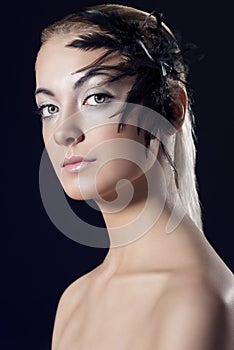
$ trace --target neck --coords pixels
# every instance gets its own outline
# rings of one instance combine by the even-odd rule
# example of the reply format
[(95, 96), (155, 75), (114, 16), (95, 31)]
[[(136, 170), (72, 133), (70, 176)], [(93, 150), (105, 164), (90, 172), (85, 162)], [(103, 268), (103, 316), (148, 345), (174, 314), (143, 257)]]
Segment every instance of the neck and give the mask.
[[(152, 255), (156, 256), (153, 263), (158, 264), (161, 255), (160, 248), (163, 243), (168, 237), (168, 230), (173, 232), (179, 224), (185, 215), (185, 212), (177, 200), (178, 196), (176, 189), (168, 185), (163, 177), (156, 168), (152, 167), (147, 174), (142, 176), (131, 182), (131, 186), (129, 186), (129, 182), (121, 187), (118, 192), (108, 194), (105, 198), (105, 202), (97, 203), (101, 209), (107, 228), (110, 240), (110, 249), (102, 265), (111, 274), (115, 272), (147, 268), (152, 264)], [(132, 199), (128, 199), (132, 193)]]

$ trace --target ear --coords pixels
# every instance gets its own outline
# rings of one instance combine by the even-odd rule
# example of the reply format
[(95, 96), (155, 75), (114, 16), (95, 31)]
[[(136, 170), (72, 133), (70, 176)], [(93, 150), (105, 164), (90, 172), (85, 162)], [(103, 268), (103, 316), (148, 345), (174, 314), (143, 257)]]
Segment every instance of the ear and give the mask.
[(170, 118), (169, 120), (173, 125), (178, 132), (181, 128), (183, 124), (186, 112), (187, 104), (187, 96), (186, 91), (183, 87), (179, 86), (175, 88), (174, 88), (170, 94), (169, 111), (170, 109)]

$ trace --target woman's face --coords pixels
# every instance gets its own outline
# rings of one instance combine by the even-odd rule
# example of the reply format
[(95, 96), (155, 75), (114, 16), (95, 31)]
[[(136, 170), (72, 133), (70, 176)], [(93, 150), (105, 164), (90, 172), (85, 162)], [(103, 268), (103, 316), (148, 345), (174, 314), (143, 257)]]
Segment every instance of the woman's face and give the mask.
[[(137, 134), (136, 126), (127, 124), (125, 129), (120, 133), (116, 132), (121, 115), (113, 115), (121, 105), (120, 101), (125, 101), (134, 81), (133, 78), (128, 77), (112, 82), (106, 82), (108, 76), (113, 75), (113, 70), (104, 69), (93, 75), (87, 76), (88, 68), (80, 72), (76, 72), (89, 65), (105, 52), (104, 50), (85, 51), (65, 46), (77, 37), (72, 34), (68, 34), (61, 36), (56, 36), (45, 43), (39, 51), (36, 64), (36, 100), (42, 116), (42, 132), (47, 151), (56, 172), (66, 193), (73, 199), (97, 199), (99, 194), (103, 199), (113, 198), (116, 194), (116, 185), (120, 179), (134, 180), (142, 175), (141, 165), (146, 162), (144, 140), (144, 133)], [(118, 64), (120, 57), (113, 57), (103, 64), (107, 65)]]

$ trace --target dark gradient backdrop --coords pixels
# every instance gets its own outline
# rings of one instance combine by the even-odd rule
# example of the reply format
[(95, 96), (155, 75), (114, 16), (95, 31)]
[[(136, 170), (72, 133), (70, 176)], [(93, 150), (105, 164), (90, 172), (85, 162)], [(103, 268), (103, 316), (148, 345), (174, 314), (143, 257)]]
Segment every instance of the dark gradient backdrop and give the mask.
[[(1, 222), (1, 322), (1, 335), (0, 348), (4, 350), (48, 350), (50, 341), (56, 306), (62, 292), (71, 282), (100, 264), (108, 250), (86, 247), (70, 240), (57, 230), (49, 220), (41, 202), (38, 183), (38, 168), (43, 147), (41, 139), (39, 118), (34, 114), (34, 62), (39, 43), (40, 30), (57, 19), (81, 7), (99, 3), (95, 1), (46, 1), (32, 1), (27, 5), (19, 1), (5, 3), (1, 4), (1, 57), (3, 61), (1, 65), (1, 136), (3, 141), (1, 163), (3, 178), (1, 188), (2, 217)], [(206, 56), (201, 63), (194, 63), (190, 76), (190, 81), (195, 91), (194, 96), (195, 101), (194, 110), (196, 118), (198, 140), (197, 155), (197, 173), (203, 210), (205, 233), (211, 244), (230, 269), (234, 272), (233, 241), (233, 107), (233, 61), (232, 14), (225, 1), (219, 3), (219, 7), (212, 1), (165, 0), (149, 1), (130, 1), (118, 1), (122, 4), (131, 5), (150, 11), (157, 9), (163, 12), (170, 27), (181, 33), (184, 42), (193, 42), (206, 51)], [(101, 218), (92, 215), (92, 221), (102, 223)], [(84, 215), (90, 215), (88, 209), (80, 205)]]

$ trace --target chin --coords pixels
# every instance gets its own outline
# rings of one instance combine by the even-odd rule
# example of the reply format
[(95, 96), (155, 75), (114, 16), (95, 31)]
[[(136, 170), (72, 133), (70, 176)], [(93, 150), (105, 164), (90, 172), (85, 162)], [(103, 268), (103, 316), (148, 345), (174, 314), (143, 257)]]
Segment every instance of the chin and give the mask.
[(62, 183), (62, 186), (65, 192), (71, 199), (80, 201), (83, 200), (89, 200), (93, 199), (94, 195), (93, 191), (87, 190), (87, 189), (82, 191), (78, 184), (75, 185), (71, 184), (66, 184)]

